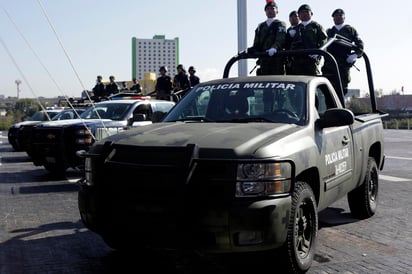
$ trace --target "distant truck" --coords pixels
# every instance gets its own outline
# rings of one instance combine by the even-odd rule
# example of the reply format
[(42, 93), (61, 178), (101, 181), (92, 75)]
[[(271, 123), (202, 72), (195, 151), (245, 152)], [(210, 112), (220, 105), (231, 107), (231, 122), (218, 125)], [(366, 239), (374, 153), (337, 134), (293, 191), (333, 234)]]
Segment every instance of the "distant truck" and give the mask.
[[(263, 260), (272, 270), (287, 261), (287, 273), (305, 273), (310, 267), (314, 257), (318, 232), (318, 212), (346, 195), (351, 212), (355, 218), (368, 218), (375, 214), (378, 201), (379, 171), (384, 167), (384, 137), (381, 117), (386, 114), (377, 110), (369, 61), (364, 55), (369, 81), (372, 113), (355, 114), (345, 107), (342, 89), (336, 91), (326, 77), (285, 75), (240, 77), (228, 78), (230, 67), (239, 60), (259, 57), (261, 53), (242, 52), (228, 62), (222, 79), (204, 82), (192, 89), (165, 117), (162, 122), (128, 130), (95, 143), (86, 155), (85, 172), (78, 195), (80, 217), (86, 227), (100, 235), (111, 248), (118, 249), (155, 247), (160, 248), (190, 249), (206, 253), (262, 252)], [(283, 56), (318, 54), (334, 62), (333, 57), (322, 49), (278, 53)], [(340, 76), (336, 65), (336, 77)]]
[(31, 157), (35, 166), (43, 166), (49, 171), (60, 176), (64, 176), (67, 168), (78, 168), (82, 169), (84, 165), (84, 158), (78, 156), (80, 152), (88, 151), (89, 147), (96, 141), (134, 126), (140, 126), (150, 124), (156, 116), (163, 115), (173, 107), (175, 103), (162, 100), (149, 99), (148, 97), (128, 97), (126, 100), (124, 96), (119, 99), (118, 98), (93, 104), (82, 113), (78, 119), (44, 122), (32, 128)]
[[(30, 157), (31, 155), (32, 133), (33, 128), (41, 123), (46, 121), (31, 121), (33, 122), (21, 125), (19, 130), (17, 134), (17, 141), (22, 151), (25, 151)], [(78, 116), (86, 110), (78, 107), (77, 109), (71, 108), (66, 108), (59, 111), (58, 114), (54, 115), (51, 121), (65, 120), (79, 118)]]
[(28, 120), (19, 122), (12, 124), (8, 130), (8, 141), (9, 143), (15, 151), (20, 151), (24, 150), (22, 146), (19, 141), (21, 137), (19, 136), (21, 131), (23, 127), (28, 126), (32, 126), (45, 121), (49, 121), (56, 115), (64, 109), (46, 109), (35, 112)]

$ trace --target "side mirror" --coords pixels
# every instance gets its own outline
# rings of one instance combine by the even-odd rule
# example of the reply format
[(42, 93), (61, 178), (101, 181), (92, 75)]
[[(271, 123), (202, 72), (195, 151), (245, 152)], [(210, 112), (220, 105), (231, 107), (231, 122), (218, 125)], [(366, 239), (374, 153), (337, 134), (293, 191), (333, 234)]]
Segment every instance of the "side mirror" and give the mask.
[(147, 119), (146, 120), (146, 115), (144, 114), (134, 114), (132, 118), (129, 118), (127, 122), (127, 126), (132, 126), (134, 122), (146, 121)]
[(334, 109), (329, 109), (325, 111), (323, 115), (316, 122), (316, 126), (320, 128), (335, 127), (348, 125), (352, 125), (354, 122), (354, 115), (351, 111), (347, 109), (343, 109), (333, 108)]
[(133, 116), (133, 120), (134, 122), (139, 121), (146, 121), (146, 115), (144, 114), (134, 114)]

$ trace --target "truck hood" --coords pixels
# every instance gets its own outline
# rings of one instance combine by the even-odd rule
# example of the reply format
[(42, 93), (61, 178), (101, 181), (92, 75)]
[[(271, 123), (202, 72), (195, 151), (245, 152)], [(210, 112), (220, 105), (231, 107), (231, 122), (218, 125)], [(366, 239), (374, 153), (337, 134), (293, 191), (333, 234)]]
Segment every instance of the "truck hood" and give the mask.
[(115, 121), (108, 119), (70, 119), (66, 120), (61, 120), (46, 122), (41, 123), (38, 127), (59, 127), (80, 126), (84, 124), (85, 124), (89, 127), (103, 127), (102, 123), (104, 123), (105, 128), (106, 127), (115, 126), (122, 126), (126, 124), (126, 121)]
[(12, 125), (11, 128), (19, 128), (23, 126), (30, 126), (39, 124), (45, 121), (21, 121), (23, 122), (19, 122)]
[(270, 144), (287, 136), (298, 130), (302, 127), (294, 124), (258, 123), (178, 123), (157, 123), (139, 128), (134, 128), (109, 137), (104, 140), (114, 141), (116, 144), (128, 146), (176, 146), (181, 147), (190, 144), (195, 144), (203, 154), (205, 158), (208, 150), (214, 158), (218, 156), (220, 150), (227, 158), (229, 150), (234, 158), (254, 154), (258, 149)]

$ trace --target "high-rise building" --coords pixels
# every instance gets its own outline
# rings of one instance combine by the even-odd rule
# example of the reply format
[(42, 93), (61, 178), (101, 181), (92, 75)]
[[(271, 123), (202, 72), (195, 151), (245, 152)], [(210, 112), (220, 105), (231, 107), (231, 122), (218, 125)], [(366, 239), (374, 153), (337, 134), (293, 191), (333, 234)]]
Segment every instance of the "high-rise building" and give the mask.
[(154, 73), (157, 75), (161, 66), (167, 66), (169, 75), (173, 76), (176, 72), (176, 67), (179, 62), (179, 38), (169, 39), (165, 39), (165, 35), (156, 35), (151, 39), (144, 39), (133, 37), (132, 40), (132, 77), (136, 77), (138, 79), (144, 79), (146, 73)]

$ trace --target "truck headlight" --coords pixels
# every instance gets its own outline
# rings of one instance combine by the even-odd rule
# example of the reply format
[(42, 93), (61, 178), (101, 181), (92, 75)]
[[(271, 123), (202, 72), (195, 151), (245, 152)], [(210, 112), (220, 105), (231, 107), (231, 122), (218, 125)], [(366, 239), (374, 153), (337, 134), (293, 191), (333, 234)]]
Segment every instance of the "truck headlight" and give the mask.
[(292, 162), (288, 161), (284, 161), (282, 162), (262, 162), (242, 163), (238, 164), (237, 171), (236, 193), (236, 197), (241, 197), (262, 196), (269, 195), (286, 194), (291, 191), (293, 179), (293, 170), (294, 170)]
[(87, 145), (91, 145), (93, 143), (92, 134), (90, 130), (88, 129), (80, 129), (76, 131), (76, 140), (75, 140), (77, 144)]

